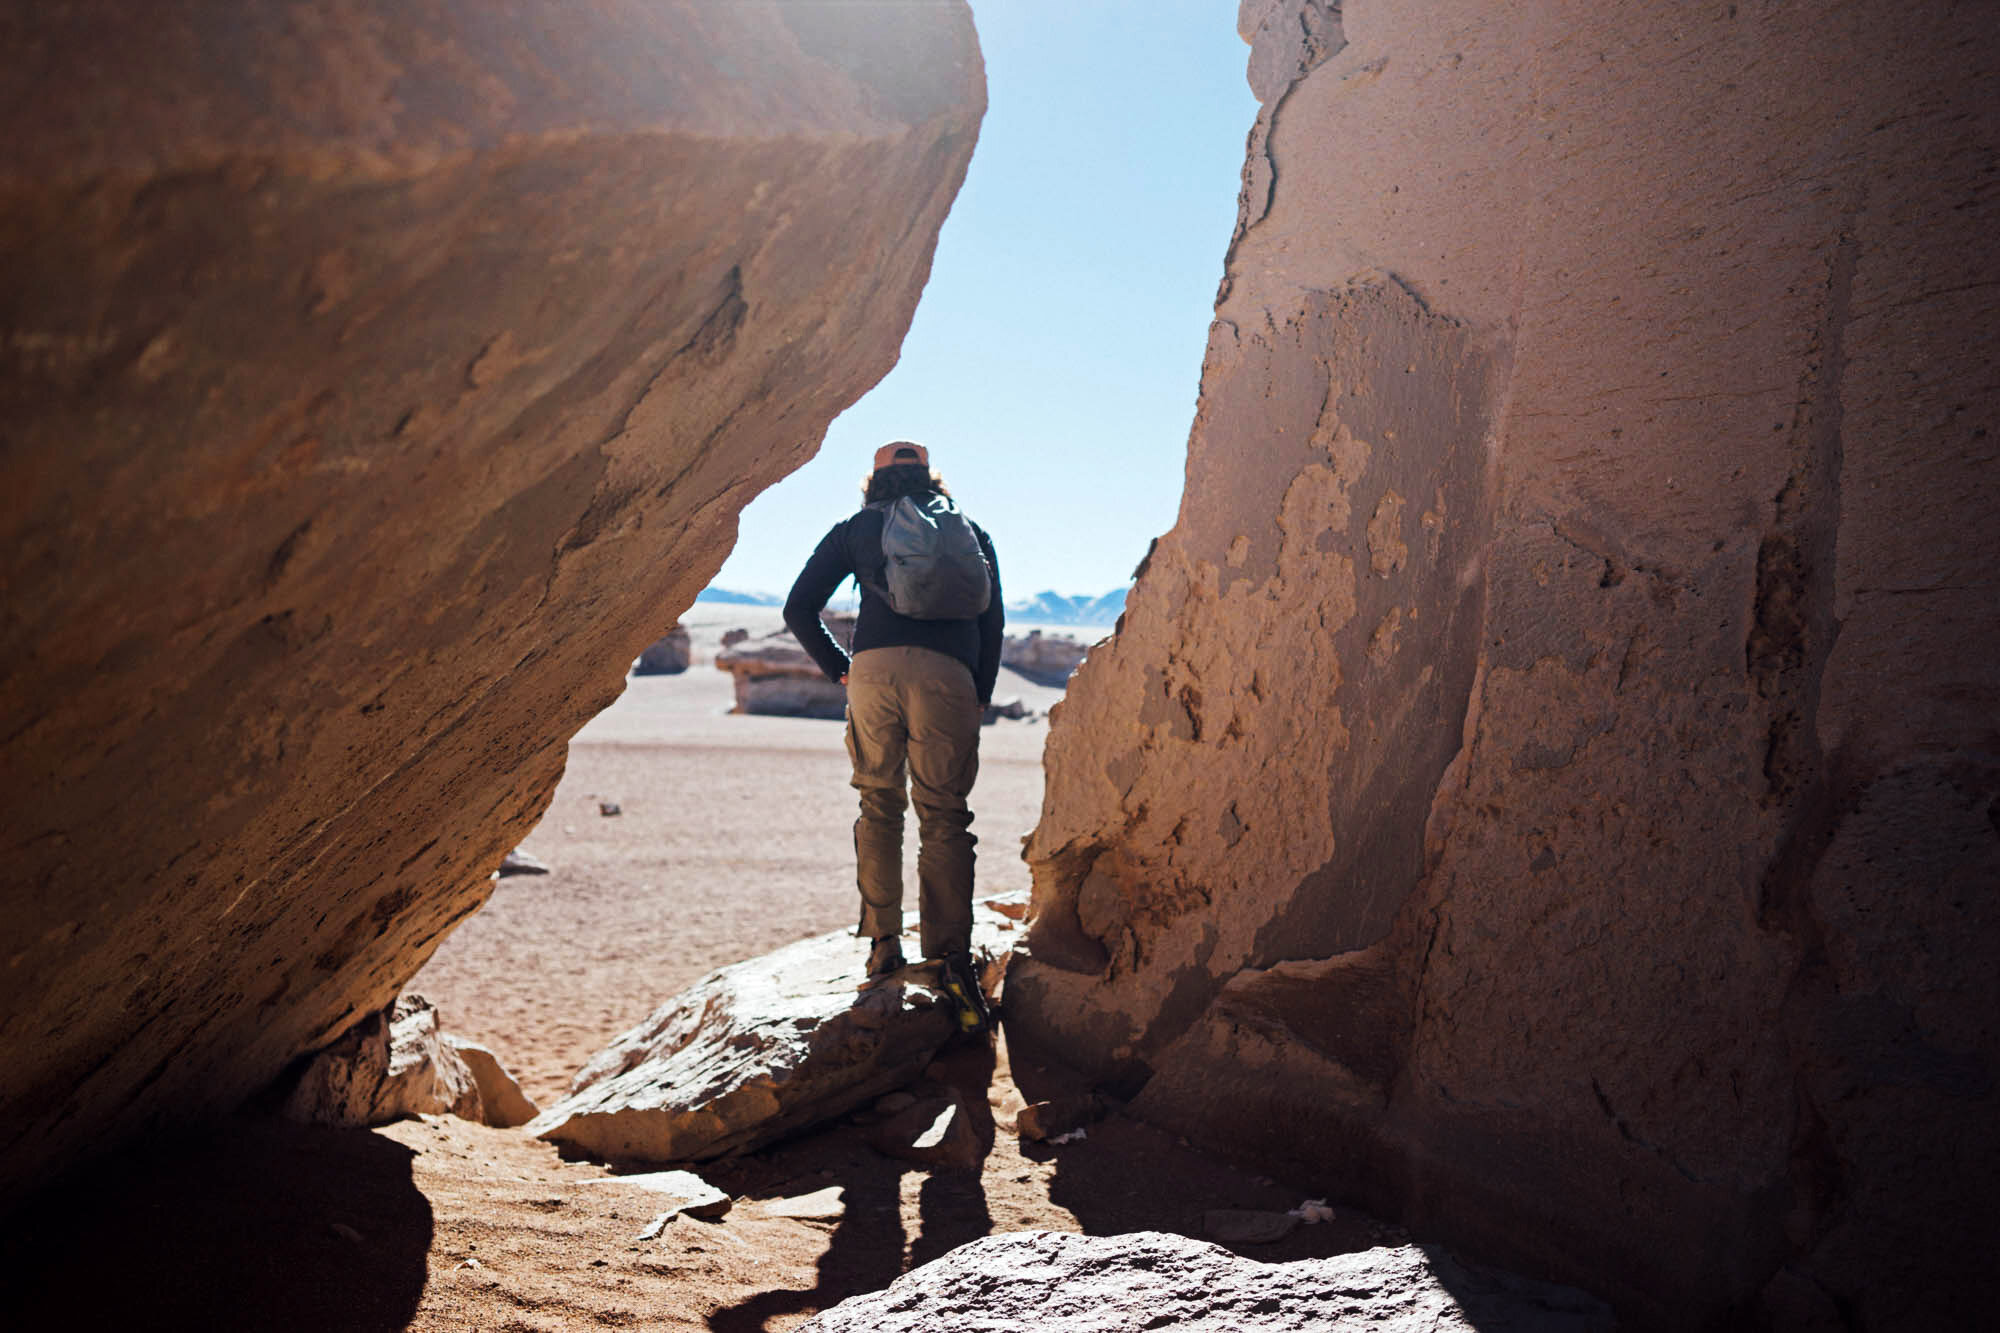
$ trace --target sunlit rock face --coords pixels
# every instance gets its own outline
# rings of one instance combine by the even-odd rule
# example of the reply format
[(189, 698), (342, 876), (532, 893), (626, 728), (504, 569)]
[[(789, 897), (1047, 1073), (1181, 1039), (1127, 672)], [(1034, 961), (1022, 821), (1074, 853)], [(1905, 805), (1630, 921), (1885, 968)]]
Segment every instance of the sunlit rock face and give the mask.
[(7, 134), (0, 151), (0, 401), (7, 484), (0, 496), (6, 606), (0, 665), (7, 798), (0, 816), (8, 883), (0, 923), (0, 1194), (142, 1125), (230, 1105), (393, 994), (488, 891), (487, 873), (534, 823), (562, 769), (567, 736), (618, 693), (626, 666), (685, 609), (725, 557), (743, 503), (812, 453), (828, 421), (892, 366), (984, 110), (983, 69), (964, 5), (662, 4), (647, 0), (496, 6), (464, 0), (126, 5), (12, 6), (0, 23)]
[(1914, 1327), (1960, 1324), (1990, 1271), (2000, 1004), (2000, 637), (1994, 611), (1999, 190), (1990, 90), (2000, 66), (2000, 29), (1954, 5), (1487, 4), (1444, 0), (1332, 7), (1286, 2), (1243, 6), (1260, 114), (1206, 363), (1180, 519), (1149, 559), (1118, 637), (1083, 664), (1051, 729), (1045, 813), (1028, 851), (1037, 881), (1030, 958), (1009, 975), (1008, 1020), (1137, 1095), (1139, 1110), (1222, 1147), (1300, 1163), (1322, 1184), (1491, 1257), (1609, 1294), (1640, 1327), (1736, 1317)]

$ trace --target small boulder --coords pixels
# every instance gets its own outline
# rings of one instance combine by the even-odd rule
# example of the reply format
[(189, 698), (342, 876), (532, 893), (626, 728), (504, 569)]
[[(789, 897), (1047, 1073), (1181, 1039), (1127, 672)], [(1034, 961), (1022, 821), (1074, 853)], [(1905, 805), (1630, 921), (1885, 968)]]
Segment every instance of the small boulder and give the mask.
[[(743, 1152), (855, 1110), (913, 1081), (959, 1028), (932, 967), (918, 964), (862, 990), (866, 951), (850, 933), (837, 931), (712, 973), (661, 1007), (591, 1060), (572, 1083), (570, 1095), (538, 1116), (528, 1129), (541, 1137), (606, 1160), (667, 1163), (704, 1160)], [(991, 912), (976, 912), (975, 952), (991, 957), (1005, 948), (999, 937), (1015, 923)]]
[(671, 630), (648, 646), (641, 654), (633, 668), (633, 675), (666, 675), (683, 673), (688, 669), (691, 659), (691, 642), (688, 630), (677, 623)]
[(443, 1041), (466, 1065), (478, 1089), (484, 1123), (499, 1128), (513, 1128), (528, 1123), (539, 1112), (535, 1103), (525, 1095), (518, 1082), (504, 1067), (495, 1053), (483, 1044), (451, 1034), (445, 1034)]
[(551, 873), (551, 866), (539, 858), (516, 847), (508, 852), (495, 872), (496, 878), (517, 875), (546, 875)]
[(478, 1121), (484, 1117), (481, 1094), (472, 1070), (441, 1034), (436, 1009), (420, 995), (404, 994), (384, 1009), (367, 1015), (309, 1061), (282, 1105), (282, 1115), (298, 1122), (357, 1128), (384, 1124), (413, 1114), (451, 1114)]
[(1463, 1267), (1438, 1248), (1409, 1246), (1276, 1264), (1244, 1259), (1219, 1246), (1155, 1231), (1097, 1237), (1025, 1230), (977, 1239), (899, 1278), (885, 1289), (849, 1298), (801, 1326), (801, 1333), (961, 1333), (968, 1329), (1029, 1328), (1096, 1330), (1139, 1328), (1231, 1329), (1251, 1333), (1296, 1333), (1349, 1327), (1383, 1333), (1530, 1333), (1607, 1333), (1615, 1326), (1608, 1307), (1578, 1290)]

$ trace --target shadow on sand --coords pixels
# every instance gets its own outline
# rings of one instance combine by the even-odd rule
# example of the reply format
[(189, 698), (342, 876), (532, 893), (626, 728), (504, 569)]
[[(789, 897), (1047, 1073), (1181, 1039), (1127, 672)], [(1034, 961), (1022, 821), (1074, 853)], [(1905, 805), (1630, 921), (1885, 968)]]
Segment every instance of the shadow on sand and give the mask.
[(412, 1181), (410, 1150), (377, 1134), (240, 1119), (143, 1144), (69, 1172), (0, 1219), (0, 1278), (10, 1326), (18, 1328), (271, 1329), (293, 1333), (401, 1331), (409, 1324), (423, 1291), (433, 1227), (431, 1207)]
[[(709, 1326), (718, 1333), (760, 1333), (780, 1316), (822, 1311), (853, 1295), (885, 1288), (903, 1273), (993, 1230), (980, 1170), (993, 1145), (995, 1128), (986, 1093), (996, 1064), (991, 1042), (961, 1042), (939, 1056), (929, 1075), (944, 1088), (957, 1114), (965, 1117), (967, 1134), (950, 1163), (926, 1163), (889, 1156), (860, 1142), (825, 1173), (825, 1184), (841, 1187), (843, 1210), (818, 1264), (818, 1280), (812, 1288), (768, 1290), (710, 1315)], [(902, 1205), (903, 1178), (912, 1172), (922, 1175), (918, 1199), (918, 1224), (914, 1236), (906, 1235)], [(745, 1190), (747, 1197), (773, 1197), (793, 1191), (770, 1186)]]

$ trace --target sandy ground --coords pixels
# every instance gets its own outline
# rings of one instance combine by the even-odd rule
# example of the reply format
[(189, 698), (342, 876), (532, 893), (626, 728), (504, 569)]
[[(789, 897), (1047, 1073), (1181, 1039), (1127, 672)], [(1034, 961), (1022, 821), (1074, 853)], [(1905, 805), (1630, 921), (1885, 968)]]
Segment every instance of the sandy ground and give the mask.
[[(608, 1173), (521, 1134), (438, 1117), (367, 1131), (307, 1129), (249, 1118), (151, 1144), (70, 1174), (0, 1227), (1, 1278), (29, 1327), (333, 1330), (791, 1329), (817, 1311), (991, 1231), (1037, 1228), (1109, 1233), (1152, 1228), (1199, 1236), (1207, 1208), (1292, 1208), (1308, 1193), (1302, 1182), (1271, 1182), (1198, 1155), (1151, 1128), (1115, 1115), (1061, 1148), (1019, 1141), (1012, 1118), (1023, 1102), (1078, 1087), (1062, 1069), (1013, 1068), (1005, 1039), (957, 1046), (913, 1090), (926, 1106), (971, 1108), (981, 1153), (954, 1167), (923, 1167), (897, 1156), (882, 1119), (869, 1113), (702, 1172), (736, 1200), (721, 1221), (678, 1219), (654, 1240), (635, 1239), (655, 1209), (631, 1186), (583, 1184)], [(724, 628), (775, 626), (775, 612), (699, 606), (689, 618), (698, 661), (687, 675), (635, 679), (624, 698), (580, 734), (549, 814), (523, 846), (554, 866), (551, 875), (502, 879), (489, 906), (458, 929), (413, 984), (439, 1004), (448, 1028), (492, 1044), (537, 1100), (551, 1099), (597, 1047), (708, 970), (853, 921), (850, 791), (839, 723), (729, 716), (730, 681), (708, 662)], [(1038, 817), (1043, 719), (988, 727), (976, 793), (980, 895), (1026, 887), (1018, 841)], [(1403, 1241), (1402, 1234), (1344, 1209), (1336, 1220), (1242, 1253), (1276, 1261)], [(840, 1187), (841, 1216), (811, 1221), (770, 1215), (770, 1201)], [(1042, 711), (1060, 695), (1014, 677), (999, 688)]]

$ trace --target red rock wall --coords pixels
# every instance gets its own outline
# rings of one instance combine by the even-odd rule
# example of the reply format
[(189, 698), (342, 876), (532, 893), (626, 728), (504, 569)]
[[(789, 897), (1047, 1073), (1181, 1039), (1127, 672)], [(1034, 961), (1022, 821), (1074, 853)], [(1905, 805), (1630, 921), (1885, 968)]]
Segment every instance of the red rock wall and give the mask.
[(1140, 1111), (1487, 1255), (1609, 1294), (1640, 1327), (1765, 1318), (1785, 1327), (1956, 1327), (1991, 1294), (2000, 991), (2000, 626), (1996, 626), (2000, 269), (2000, 31), (1980, 6), (1945, 4), (1248, 2), (1241, 17), (1261, 111), (1204, 373), (1179, 521), (1148, 560), (1119, 635), (1085, 662), (1050, 733), (1030, 954), (1009, 974), (1009, 1022), (1138, 1094)]
[(383, 1004), (487, 893), (487, 873), (535, 821), (562, 770), (567, 737), (619, 693), (627, 664), (685, 608), (726, 556), (741, 505), (812, 453), (828, 421), (892, 366), (984, 111), (983, 70), (964, 5), (662, 4), (639, 0), (500, 6), (452, 0), (147, 5), (102, 3), (11, 7), (0, 19), (0, 96), (9, 129), (0, 156), (0, 389), (7, 481), (0, 505), (6, 611), (0, 657), (7, 795), (0, 825), (8, 881), (0, 927), (0, 1194), (141, 1126), (233, 1105), (303, 1052)]

